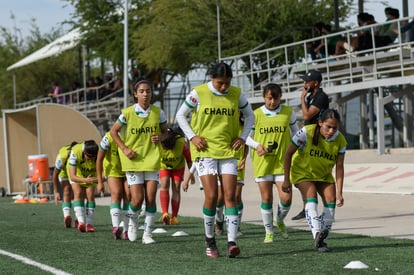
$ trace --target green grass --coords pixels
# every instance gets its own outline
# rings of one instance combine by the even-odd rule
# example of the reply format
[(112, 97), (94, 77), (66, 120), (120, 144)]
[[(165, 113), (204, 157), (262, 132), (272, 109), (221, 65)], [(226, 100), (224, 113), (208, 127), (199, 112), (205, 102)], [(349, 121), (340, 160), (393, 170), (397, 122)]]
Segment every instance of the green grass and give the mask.
[[(228, 273), (237, 274), (367, 274), (375, 272), (385, 274), (412, 274), (414, 267), (413, 259), (414, 249), (414, 241), (410, 240), (373, 237), (331, 233), (327, 242), (332, 251), (328, 253), (318, 253), (313, 250), (311, 232), (289, 229), (289, 240), (282, 240), (278, 235), (273, 244), (263, 244), (264, 230), (262, 226), (251, 224), (242, 224), (243, 236), (238, 238), (238, 243), (241, 248), (241, 256), (233, 260), (223, 256), (216, 259), (208, 259), (204, 253), (203, 224), (201, 218), (180, 217), (181, 226), (164, 226), (157, 220), (155, 227), (162, 227), (169, 232), (165, 234), (153, 234), (157, 244), (144, 246), (141, 242), (117, 241), (112, 240), (109, 207), (98, 206), (96, 210), (95, 225), (97, 233), (81, 233), (74, 229), (64, 229), (61, 207), (52, 203), (38, 204), (14, 204), (11, 198), (0, 198), (0, 249), (26, 257), (72, 274), (223, 274)], [(4, 255), (0, 255), (0, 274), (50, 274), (36, 267), (28, 265)], [(370, 269), (358, 270), (342, 269), (346, 264), (354, 260), (359, 260), (368, 265)], [(218, 236), (217, 243), (220, 252), (225, 255), (226, 240), (225, 236)], [(190, 234), (186, 237), (171, 237), (173, 233), (180, 230)]]

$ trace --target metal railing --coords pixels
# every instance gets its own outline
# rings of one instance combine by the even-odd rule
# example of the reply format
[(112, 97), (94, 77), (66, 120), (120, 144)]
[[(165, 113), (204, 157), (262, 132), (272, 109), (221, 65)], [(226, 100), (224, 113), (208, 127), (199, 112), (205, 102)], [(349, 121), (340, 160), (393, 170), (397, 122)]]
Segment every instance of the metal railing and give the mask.
[[(322, 85), (328, 94), (345, 92), (396, 84), (410, 84), (414, 82), (414, 66), (413, 53), (414, 41), (408, 41), (408, 31), (404, 35), (400, 28), (414, 17), (406, 17), (400, 19), (374, 24), (317, 37), (281, 46), (249, 52), (239, 55), (222, 58), (221, 60), (233, 66), (233, 84), (242, 88), (251, 103), (262, 102), (262, 87), (266, 84), (272, 82), (280, 85), (284, 93), (283, 99), (294, 99), (300, 97), (300, 90), (303, 86), (303, 81), (299, 78), (310, 69), (319, 70), (323, 76)], [(375, 45), (375, 30), (384, 25), (396, 22), (398, 26), (398, 36), (394, 42), (382, 47), (374, 47), (362, 51), (347, 53), (335, 56), (327, 56), (311, 60), (310, 55), (309, 45), (323, 39), (325, 43), (325, 52), (328, 52), (328, 40), (338, 35), (348, 42), (360, 31), (369, 31), (373, 45)]]
[(51, 97), (49, 96), (38, 98), (32, 100), (19, 103), (16, 104), (16, 109), (26, 108), (27, 107), (42, 103), (52, 103), (58, 100), (62, 100), (61, 104), (69, 105), (70, 106), (80, 104), (84, 104), (96, 102), (96, 101), (108, 99), (111, 95), (110, 94), (115, 94), (121, 91), (117, 91), (110, 93), (102, 94), (102, 91), (108, 90), (108, 86), (113, 82), (113, 80), (103, 84), (99, 86), (93, 87), (81, 88), (71, 91), (64, 93), (62, 93), (55, 97), (55, 96)]
[(123, 93), (124, 92), (123, 88), (113, 91), (108, 90), (108, 85), (113, 81), (111, 81), (99, 86), (77, 89), (76, 90), (60, 94), (55, 97), (44, 97), (16, 104), (16, 109), (24, 108), (43, 103), (56, 103), (58, 99), (63, 99), (60, 104), (68, 106), (80, 112), (90, 119), (98, 128), (103, 134), (106, 130), (107, 124), (115, 121), (123, 107), (124, 102)]

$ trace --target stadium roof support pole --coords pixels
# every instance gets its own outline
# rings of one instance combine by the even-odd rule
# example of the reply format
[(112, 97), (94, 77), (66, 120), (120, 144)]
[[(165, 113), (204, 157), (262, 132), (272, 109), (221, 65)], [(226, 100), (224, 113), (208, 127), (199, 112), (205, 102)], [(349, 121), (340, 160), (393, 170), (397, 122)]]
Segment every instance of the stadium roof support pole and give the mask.
[(404, 127), (403, 131), (404, 143), (404, 147), (412, 147), (413, 145), (413, 137), (412, 133), (413, 129), (412, 124), (409, 122), (412, 121), (413, 107), (413, 102), (414, 98), (412, 93), (408, 94), (404, 97)]
[(17, 104), (16, 99), (16, 76), (14, 72), (13, 74), (13, 108), (16, 109), (16, 102)]
[(218, 60), (220, 63), (221, 59), (221, 39), (220, 16), (220, 2), (221, 1), (217, 0), (216, 4), (217, 12), (217, 28), (218, 52)]
[(335, 30), (338, 31), (339, 31), (340, 26), (339, 25), (339, 2), (338, 0), (334, 0), (334, 16)]
[(368, 118), (367, 101), (367, 97), (365, 94), (360, 96), (360, 108), (359, 106), (360, 112), (360, 128), (361, 126), (359, 139), (360, 141), (360, 149), (368, 149), (369, 147), (369, 141), (367, 133), (368, 134), (369, 133), (367, 124), (369, 120)]
[(358, 0), (358, 13), (362, 13), (364, 10), (364, 0)]
[(384, 102), (383, 91), (383, 87), (379, 87), (378, 89), (377, 110), (377, 142), (378, 154), (382, 155), (383, 154), (385, 153), (385, 146), (384, 121)]
[[(86, 76), (87, 68), (87, 47), (86, 45), (82, 45), (82, 56), (83, 64), (82, 69), (83, 87), (84, 88), (83, 92), (86, 97), (86, 95), (87, 91), (87, 74)], [(85, 96), (85, 100), (86, 98)]]
[(128, 93), (129, 89), (128, 70), (128, 0), (125, 0), (124, 15), (124, 81), (123, 79), (124, 87), (123, 91), (124, 97), (124, 107), (125, 109), (128, 105)]
[(407, 17), (409, 16), (408, 9), (408, 0), (403, 0), (402, 3), (403, 8), (402, 9), (403, 17)]
[(368, 95), (369, 107), (369, 148), (373, 149), (375, 147), (374, 126), (374, 97), (373, 90), (371, 89)]

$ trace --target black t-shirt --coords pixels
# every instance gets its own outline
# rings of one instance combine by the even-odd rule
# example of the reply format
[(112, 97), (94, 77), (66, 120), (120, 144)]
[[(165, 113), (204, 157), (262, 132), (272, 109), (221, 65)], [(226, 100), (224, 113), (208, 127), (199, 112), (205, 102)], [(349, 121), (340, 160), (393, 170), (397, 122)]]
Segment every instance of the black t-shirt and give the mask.
[(312, 124), (316, 124), (318, 120), (321, 113), (325, 110), (329, 108), (329, 98), (325, 92), (323, 92), (322, 88), (319, 88), (317, 93), (316, 93), (314, 97), (312, 97), (309, 95), (306, 99), (306, 103), (308, 108), (312, 105), (320, 109), (320, 112), (318, 113), (313, 117), (309, 120), (305, 121), (304, 122), (305, 125)]

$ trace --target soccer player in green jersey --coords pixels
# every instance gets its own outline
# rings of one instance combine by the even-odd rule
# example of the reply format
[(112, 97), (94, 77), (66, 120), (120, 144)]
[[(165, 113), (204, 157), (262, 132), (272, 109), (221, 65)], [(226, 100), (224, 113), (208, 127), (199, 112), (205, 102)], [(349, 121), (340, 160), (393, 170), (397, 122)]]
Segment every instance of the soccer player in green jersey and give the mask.
[[(311, 124), (305, 126), (295, 134), (287, 150), (284, 163), (285, 173), (284, 182), (282, 188), (284, 192), (291, 193), (293, 184), (299, 189), (305, 201), (305, 213), (308, 224), (313, 234), (315, 251), (324, 252), (330, 251), (324, 241), (327, 237), (331, 229), (335, 216), (335, 207), (343, 206), (344, 200), (342, 193), (343, 191), (344, 169), (344, 161), (347, 142), (344, 136), (339, 131), (340, 117), (337, 111), (332, 109), (327, 109), (322, 114), (317, 124)], [(318, 194), (322, 198), (323, 204), (323, 210), (320, 216), (318, 213)], [(335, 180), (332, 172), (335, 166)]]
[[(238, 226), (239, 224), (237, 236), (241, 236), (242, 234), (240, 228), (243, 212), (244, 205), (242, 199), (242, 192), (245, 182), (244, 183), (245, 173), (245, 166), (248, 153), (248, 147), (246, 143), (245, 146), (240, 149), (237, 161), (237, 170), (238, 168), (236, 191), (236, 202), (238, 209), (238, 215), (239, 219)], [(216, 211), (216, 218), (214, 230), (216, 235), (222, 235), (224, 226), (224, 193), (220, 181), (218, 181), (219, 186), (218, 193), (218, 197)], [(244, 125), (244, 120), (243, 113), (239, 111), (239, 119), (240, 127), (239, 132), (241, 133), (243, 129)]]
[[(286, 239), (288, 235), (284, 220), (290, 209), (292, 198), (292, 194), (283, 192), (281, 188), (284, 180), (283, 159), (291, 138), (298, 130), (295, 113), (292, 108), (281, 104), (282, 91), (279, 85), (273, 83), (269, 83), (264, 87), (263, 92), (264, 105), (254, 111), (255, 117), (255, 121), (251, 136), (248, 138), (247, 143), (252, 149), (252, 161), (255, 180), (259, 187), (261, 198), (261, 211), (264, 228), (266, 233), (264, 243), (273, 243), (273, 226), (275, 225), (282, 237)], [(279, 196), (279, 200), (274, 225), (273, 222), (273, 186), (275, 185)]]
[[(186, 141), (180, 130), (171, 128), (168, 128), (168, 137), (164, 140), (161, 141), (161, 153), (160, 184), (160, 189), (159, 196), (161, 208), (163, 213), (161, 219), (164, 224), (169, 225), (179, 225), (178, 215), (181, 199), (181, 182), (183, 181), (185, 169), (186, 163), (189, 169), (192, 165), (190, 151)], [(168, 212), (170, 202), (171, 200), (172, 215), (170, 216)], [(171, 187), (171, 198), (170, 195), (170, 185)]]
[[(216, 259), (219, 255), (214, 234), (214, 224), (218, 192), (218, 177), (221, 182), (224, 194), (227, 235), (227, 256), (234, 258), (240, 254), (240, 249), (236, 243), (238, 228), (238, 206), (236, 200), (237, 172), (237, 162), (238, 152), (244, 145), (253, 123), (254, 116), (249, 103), (239, 88), (231, 85), (231, 81), (233, 76), (231, 68), (228, 64), (222, 62), (214, 65), (210, 72), (211, 80), (207, 83), (197, 86), (191, 91), (178, 111), (176, 117), (179, 125), (190, 142), (191, 157), (196, 164), (198, 174), (202, 182), (205, 197), (203, 207), (204, 224), (206, 245), (206, 256)], [(240, 135), (239, 131), (239, 110), (244, 113), (245, 125)], [(191, 126), (187, 120), (187, 116), (191, 112)]]
[(54, 201), (56, 205), (60, 199), (59, 184), (61, 185), (63, 199), (62, 208), (64, 219), (64, 223), (66, 228), (72, 228), (72, 221), (71, 212), (72, 204), (71, 204), (73, 192), (72, 193), (72, 188), (69, 182), (68, 176), (67, 165), (66, 165), (69, 158), (70, 152), (73, 146), (78, 142), (74, 141), (69, 145), (67, 145), (60, 148), (58, 153), (56, 157), (52, 180), (54, 189)]
[[(96, 206), (95, 199), (95, 192), (101, 193), (103, 191), (104, 187), (102, 183), (98, 183), (96, 171), (96, 159), (98, 150), (98, 146), (94, 140), (88, 140), (82, 143), (74, 145), (72, 148), (67, 166), (68, 168), (70, 181), (74, 195), (73, 205), (76, 217), (79, 222), (78, 227), (79, 232), (95, 232), (95, 229), (93, 225), (93, 220)], [(84, 202), (85, 198), (87, 199), (86, 208), (85, 207)], [(85, 217), (85, 209), (86, 211), (86, 220)]]
[(133, 93), (136, 103), (122, 110), (121, 114), (110, 130), (110, 135), (118, 146), (119, 153), (122, 169), (126, 174), (127, 179), (131, 195), (131, 200), (129, 208), (129, 213), (130, 217), (128, 229), (128, 237), (130, 241), (135, 241), (137, 238), (139, 212), (145, 199), (146, 210), (145, 213), (144, 232), (142, 238), (142, 244), (152, 244), (156, 242), (152, 237), (152, 232), (155, 219), (156, 210), (156, 196), (159, 179), (160, 162), (161, 154), (160, 142), (167, 134), (167, 121), (164, 111), (151, 103), (153, 93), (151, 83), (146, 80), (141, 80), (135, 84)]
[[(119, 158), (118, 147), (108, 131), (101, 140), (97, 157), (96, 166), (98, 181), (98, 183), (103, 183), (105, 175), (111, 194), (110, 213), (112, 225), (112, 235), (115, 240), (120, 239), (128, 240), (128, 235), (127, 233), (129, 221), (128, 210), (129, 208), (130, 194), (126, 179), (125, 174), (122, 170), (121, 163)], [(123, 220), (123, 228), (120, 227), (121, 217)], [(123, 201), (122, 212), (121, 209), (121, 201)]]

